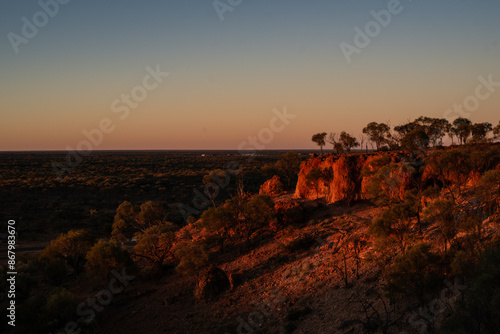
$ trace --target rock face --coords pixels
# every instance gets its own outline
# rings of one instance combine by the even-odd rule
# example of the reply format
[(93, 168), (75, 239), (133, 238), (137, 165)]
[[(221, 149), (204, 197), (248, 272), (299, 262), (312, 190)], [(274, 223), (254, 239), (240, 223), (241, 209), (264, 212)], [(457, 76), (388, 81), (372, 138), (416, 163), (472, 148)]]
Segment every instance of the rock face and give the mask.
[(199, 277), (198, 283), (194, 291), (194, 295), (197, 303), (209, 302), (215, 298), (223, 292), (231, 287), (231, 283), (229, 278), (225, 271), (217, 267), (211, 266)]
[[(407, 156), (401, 152), (388, 152), (386, 153), (375, 153), (357, 154), (312, 156), (309, 160), (302, 162), (294, 197), (299, 198), (316, 199), (318, 192), (319, 196), (326, 198), (327, 203), (332, 203), (343, 200), (349, 201), (363, 199), (367, 199), (368, 195), (366, 187), (370, 180), (370, 176), (363, 176), (362, 173), (364, 168), (371, 170), (370, 162), (380, 158), (386, 155), (391, 163), (400, 164)], [(306, 176), (312, 168), (318, 168), (323, 171), (330, 168), (333, 170), (333, 179), (329, 180), (325, 180), (321, 179), (318, 183), (318, 191), (310, 184), (308, 184)], [(410, 182), (410, 175), (406, 173), (402, 173), (398, 176), (402, 181), (402, 188), (393, 190), (400, 192), (405, 191)]]
[(272, 197), (278, 196), (283, 193), (284, 187), (284, 186), (279, 176), (275, 175), (272, 179), (268, 180), (260, 187), (259, 194), (264, 195), (268, 195)]

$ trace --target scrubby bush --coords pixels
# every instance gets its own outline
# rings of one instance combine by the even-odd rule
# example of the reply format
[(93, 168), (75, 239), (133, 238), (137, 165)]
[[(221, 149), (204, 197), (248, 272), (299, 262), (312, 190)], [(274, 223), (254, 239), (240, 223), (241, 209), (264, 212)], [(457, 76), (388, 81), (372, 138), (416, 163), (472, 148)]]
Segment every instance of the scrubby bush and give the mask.
[(451, 201), (443, 200), (438, 200), (429, 204), (424, 211), (424, 215), (428, 221), (432, 223), (436, 223), (439, 229), (441, 238), (443, 239), (445, 247), (445, 253), (447, 250), (447, 245), (450, 244), (457, 233), (456, 210), (455, 204)]
[(175, 256), (180, 260), (176, 268), (176, 271), (184, 275), (192, 275), (207, 264), (209, 259), (205, 247), (201, 244), (196, 243), (192, 242), (183, 242), (177, 246), (175, 252)]
[(477, 183), (476, 188), (476, 194), (481, 203), (483, 207), (485, 212), (491, 215), (499, 213), (500, 203), (500, 170), (491, 170), (484, 173)]
[(72, 230), (67, 233), (64, 233), (55, 239), (51, 241), (50, 245), (43, 250), (40, 256), (40, 261), (46, 263), (55, 259), (64, 259), (69, 266), (73, 269), (76, 275), (80, 273), (83, 267), (86, 254), (92, 245), (92, 238), (88, 233), (83, 230)]
[(291, 188), (292, 185), (296, 182), (297, 176), (300, 170), (300, 166), (301, 160), (297, 154), (293, 152), (287, 152), (276, 162), (275, 167), (278, 172), (286, 179), (287, 183), (287, 188)]
[(117, 209), (112, 229), (112, 238), (122, 242), (132, 238), (133, 235), (138, 232), (142, 232), (150, 227), (164, 223), (166, 216), (163, 208), (159, 203), (151, 201), (146, 202), (141, 205), (140, 208), (135, 207), (129, 202), (125, 200)]
[(48, 294), (39, 294), (30, 298), (19, 307), (14, 333), (47, 333), (51, 332), (62, 333), (67, 323), (71, 321), (77, 321), (78, 317), (76, 312), (79, 300), (74, 294), (63, 288), (56, 288)]
[(396, 244), (403, 253), (406, 250), (407, 244), (412, 238), (411, 232), (412, 228), (412, 220), (416, 215), (413, 204), (409, 202), (396, 204), (386, 210), (378, 217), (373, 220), (369, 226), (368, 233), (374, 236), (375, 238), (389, 246)]
[[(365, 169), (365, 175), (372, 175), (367, 186), (368, 195), (375, 204), (381, 206), (389, 206), (395, 203), (404, 201), (404, 191), (402, 191), (406, 181), (408, 173), (410, 175), (415, 172), (412, 166), (408, 164), (401, 165), (401, 166), (395, 163), (389, 163), (371, 172), (367, 172)], [(375, 163), (376, 169), (379, 162)], [(380, 162), (386, 161), (383, 158)]]
[(454, 202), (457, 202), (457, 197), (461, 195), (465, 185), (474, 167), (471, 160), (470, 152), (462, 148), (455, 148), (457, 149), (437, 150), (426, 158), (426, 164), (433, 172), (434, 176), (448, 191)]
[(216, 235), (220, 248), (223, 253), (225, 244), (231, 232), (235, 227), (238, 220), (238, 211), (230, 200), (216, 208), (210, 208), (203, 212), (199, 226), (201, 228), (205, 228)]
[(139, 258), (146, 260), (151, 266), (158, 268), (172, 255), (172, 246), (176, 237), (175, 232), (178, 228), (177, 226), (168, 222), (167, 222), (151, 226), (142, 232), (137, 233), (138, 241), (133, 250), (133, 256)]
[(473, 281), (470, 288), (465, 293), (464, 299), (460, 301), (457, 309), (454, 314), (443, 327), (443, 333), (464, 334), (474, 333), (483, 334), (497, 334), (500, 327), (500, 250), (497, 249), (486, 252), (483, 258), (479, 274)]
[(130, 258), (128, 252), (124, 249), (115, 241), (106, 241), (101, 239), (90, 249), (86, 256), (86, 260), (85, 269), (87, 274), (94, 284), (98, 284), (105, 283), (109, 276), (110, 272), (114, 269), (119, 270), (129, 264), (130, 264)]
[(388, 271), (386, 275), (389, 291), (409, 297), (415, 297), (421, 302), (423, 301), (425, 294), (435, 287), (438, 270), (437, 269), (437, 264), (439, 260), (439, 256), (431, 251), (431, 246), (426, 243), (421, 243), (410, 247), (406, 253), (395, 258), (393, 266)]
[(253, 233), (265, 226), (269, 226), (275, 219), (274, 203), (271, 197), (267, 195), (257, 195), (244, 204), (242, 215), (243, 216), (239, 223), (241, 232), (249, 243), (249, 241)]

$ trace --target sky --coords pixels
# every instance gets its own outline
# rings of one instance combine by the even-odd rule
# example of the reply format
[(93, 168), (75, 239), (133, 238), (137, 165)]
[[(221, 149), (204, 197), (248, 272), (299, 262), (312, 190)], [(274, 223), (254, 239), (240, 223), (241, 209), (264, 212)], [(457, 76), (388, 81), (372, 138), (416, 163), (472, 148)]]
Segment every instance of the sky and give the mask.
[[(313, 149), (312, 134), (319, 132), (348, 132), (358, 137), (368, 122), (389, 122), (392, 127), (423, 115), (450, 119), (465, 115), (474, 122), (490, 122), (495, 125), (500, 121), (500, 0), (393, 0), (389, 1), (349, 0), (242, 0), (88, 1), (68, 0), (14, 1), (0, 0), (0, 151), (30, 150), (205, 149)], [(460, 112), (452, 109), (465, 103), (468, 107)]]

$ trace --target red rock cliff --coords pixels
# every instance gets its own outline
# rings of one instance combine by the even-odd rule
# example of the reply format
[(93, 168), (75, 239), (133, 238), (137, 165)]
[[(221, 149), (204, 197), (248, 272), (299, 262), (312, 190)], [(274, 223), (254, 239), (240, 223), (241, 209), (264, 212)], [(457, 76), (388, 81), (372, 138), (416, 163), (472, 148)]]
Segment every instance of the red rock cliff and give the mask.
[[(370, 162), (385, 155), (389, 155), (393, 163), (400, 163), (402, 159), (405, 155), (400, 152), (389, 152), (385, 153), (372, 153), (360, 154), (336, 155), (331, 154), (320, 156), (314, 156), (306, 161), (302, 162), (294, 197), (301, 198), (315, 199), (317, 195), (315, 187), (307, 183), (306, 176), (310, 170), (316, 167), (322, 170), (322, 171), (331, 167), (333, 171), (333, 179), (326, 181), (321, 179), (318, 190), (319, 197), (326, 197), (327, 203), (333, 203), (342, 200), (356, 200), (368, 198), (366, 186), (369, 181), (369, 177), (362, 176), (362, 172), (365, 167), (370, 168)], [(410, 175), (398, 175), (406, 181), (401, 189), (394, 189), (397, 191), (405, 191), (410, 182)]]

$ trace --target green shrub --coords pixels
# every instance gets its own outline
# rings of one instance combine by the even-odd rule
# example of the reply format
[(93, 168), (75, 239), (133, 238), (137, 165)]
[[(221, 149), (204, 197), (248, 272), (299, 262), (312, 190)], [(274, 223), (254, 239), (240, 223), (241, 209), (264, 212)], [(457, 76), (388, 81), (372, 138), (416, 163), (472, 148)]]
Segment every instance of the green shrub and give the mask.
[(442, 333), (465, 334), (473, 333), (482, 334), (497, 334), (500, 327), (500, 248), (486, 252), (483, 258), (479, 274), (473, 281), (469, 290), (466, 291), (464, 298), (459, 304), (455, 314), (443, 325)]
[(438, 255), (432, 252), (428, 243), (421, 243), (410, 247), (406, 253), (395, 258), (393, 265), (386, 274), (386, 278), (388, 282), (389, 291), (409, 297), (415, 297), (422, 302), (426, 293), (430, 291), (435, 285), (438, 271), (436, 269), (439, 259)]
[(130, 258), (128, 252), (124, 249), (115, 241), (106, 241), (101, 239), (90, 249), (86, 256), (86, 260), (85, 269), (87, 274), (94, 284), (99, 284), (106, 283), (110, 273), (114, 269), (119, 270), (130, 263)]
[(193, 274), (202, 267), (208, 264), (209, 259), (204, 247), (202, 245), (191, 242), (182, 242), (176, 249), (175, 253), (176, 257), (180, 259), (179, 263), (176, 268), (176, 271), (184, 275), (191, 275)]
[(40, 261), (46, 263), (54, 259), (64, 259), (68, 265), (74, 269), (76, 275), (78, 275), (83, 267), (86, 255), (92, 244), (92, 239), (88, 233), (83, 230), (72, 230), (67, 233), (63, 233), (54, 240), (51, 241), (50, 245), (43, 250), (40, 256)]

